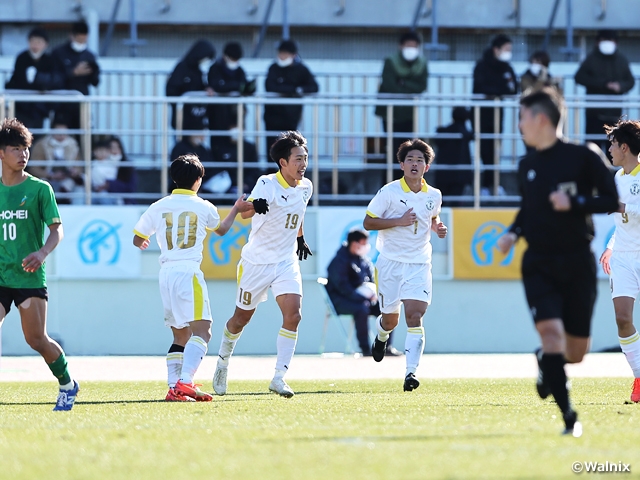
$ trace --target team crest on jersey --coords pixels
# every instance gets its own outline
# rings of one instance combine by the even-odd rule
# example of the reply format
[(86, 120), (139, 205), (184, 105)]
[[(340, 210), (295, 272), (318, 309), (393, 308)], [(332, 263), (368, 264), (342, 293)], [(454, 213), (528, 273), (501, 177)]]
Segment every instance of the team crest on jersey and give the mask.
[(630, 192), (632, 195), (636, 195), (640, 194), (640, 184), (636, 183), (633, 183), (630, 187)]
[(24, 196), (21, 201), (20, 205), (18, 206), (24, 206), (26, 202), (27, 198), (27, 196)]
[(535, 170), (532, 169), (527, 172), (527, 178), (529, 181), (533, 181), (535, 179), (536, 175), (536, 174)]
[(306, 203), (308, 201), (309, 197), (309, 191), (305, 189), (303, 192), (303, 201)]
[(431, 199), (426, 202), (426, 208), (429, 210), (434, 210), (435, 208), (435, 204), (434, 200)]

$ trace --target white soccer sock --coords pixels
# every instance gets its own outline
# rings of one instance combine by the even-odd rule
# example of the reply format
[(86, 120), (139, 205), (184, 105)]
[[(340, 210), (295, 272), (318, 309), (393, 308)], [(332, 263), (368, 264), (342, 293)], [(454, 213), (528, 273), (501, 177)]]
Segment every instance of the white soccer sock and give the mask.
[(640, 378), (640, 335), (637, 330), (634, 334), (626, 338), (619, 337), (619, 341), (623, 352), (633, 372), (635, 378)]
[(207, 343), (200, 337), (192, 335), (185, 347), (183, 358), (183, 362), (180, 380), (183, 383), (192, 384), (194, 376), (203, 359), (207, 352)]
[(218, 354), (218, 365), (223, 367), (227, 367), (229, 363), (230, 358), (237, 342), (242, 333), (242, 331), (236, 334), (230, 333), (225, 325)]
[(381, 325), (382, 317), (382, 315), (379, 315), (376, 321), (377, 331), (378, 331), (377, 338), (382, 342), (384, 342), (388, 340), (390, 334), (393, 330), (394, 329), (388, 330), (384, 330)]
[(183, 361), (183, 352), (171, 352), (167, 354), (166, 360), (168, 375), (167, 380), (169, 388), (173, 388), (179, 379), (181, 374)]
[(283, 377), (288, 369), (294, 353), (298, 335), (297, 331), (291, 331), (281, 328), (277, 338), (277, 353), (276, 370), (275, 377)]
[(406, 371), (405, 376), (411, 373), (415, 374), (423, 352), (425, 339), (424, 328), (422, 327), (414, 327), (408, 328), (405, 344), (406, 366)]

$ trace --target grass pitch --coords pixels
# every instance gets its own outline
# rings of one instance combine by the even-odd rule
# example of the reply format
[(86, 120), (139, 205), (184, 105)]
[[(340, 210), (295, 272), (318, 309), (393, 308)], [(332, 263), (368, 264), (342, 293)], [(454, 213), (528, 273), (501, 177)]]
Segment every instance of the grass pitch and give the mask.
[(584, 428), (583, 438), (561, 437), (562, 421), (554, 403), (537, 399), (532, 380), (423, 380), (419, 390), (404, 394), (401, 381), (289, 381), (297, 395), (288, 400), (267, 392), (268, 381), (230, 382), (229, 394), (210, 403), (170, 403), (162, 401), (167, 387), (159, 382), (128, 383), (82, 382), (78, 403), (71, 412), (52, 412), (56, 391), (54, 383), (0, 383), (0, 479), (166, 479), (171, 478), (260, 479), (326, 479), (527, 478), (576, 478), (571, 469), (573, 462), (606, 462), (631, 464), (631, 472), (623, 478), (640, 478), (640, 405), (627, 403), (631, 381), (627, 379), (574, 379), (572, 396)]

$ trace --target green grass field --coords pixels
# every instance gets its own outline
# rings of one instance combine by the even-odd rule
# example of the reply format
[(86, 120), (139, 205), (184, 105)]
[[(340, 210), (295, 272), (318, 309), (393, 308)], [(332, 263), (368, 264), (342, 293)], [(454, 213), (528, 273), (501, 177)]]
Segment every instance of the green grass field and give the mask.
[(289, 381), (297, 395), (288, 400), (266, 392), (268, 381), (230, 382), (229, 394), (210, 403), (164, 403), (165, 386), (159, 382), (129, 383), (83, 382), (78, 402), (72, 412), (52, 412), (56, 386), (51, 383), (0, 383), (0, 478), (15, 479), (273, 479), (322, 479), (531, 478), (576, 478), (570, 469), (574, 461), (624, 462), (631, 465), (631, 473), (623, 478), (639, 478), (640, 468), (640, 405), (627, 403), (630, 386), (629, 379), (574, 379), (572, 396), (584, 427), (583, 438), (561, 437), (562, 423), (555, 404), (535, 397), (533, 380), (424, 380), (419, 390), (403, 394), (400, 381)]

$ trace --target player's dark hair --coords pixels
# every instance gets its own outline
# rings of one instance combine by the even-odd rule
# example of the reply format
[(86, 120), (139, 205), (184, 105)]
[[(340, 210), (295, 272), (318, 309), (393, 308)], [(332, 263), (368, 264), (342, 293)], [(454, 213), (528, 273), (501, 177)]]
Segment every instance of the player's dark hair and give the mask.
[(616, 141), (619, 145), (626, 144), (629, 148), (630, 152), (634, 155), (640, 154), (640, 121), (623, 120), (619, 120), (614, 126), (606, 125), (605, 124), (604, 129), (610, 142)]
[(408, 153), (413, 150), (417, 150), (423, 153), (425, 160), (427, 165), (431, 164), (435, 156), (435, 154), (431, 146), (422, 140), (415, 138), (417, 139), (408, 140), (402, 143), (399, 148), (396, 157), (399, 162), (404, 162), (405, 159)]
[(8, 146), (18, 147), (19, 146), (30, 147), (33, 139), (32, 134), (24, 124), (15, 118), (5, 119), (0, 123), (0, 149), (4, 149)]
[(417, 32), (413, 31), (409, 31), (409, 32), (404, 33), (400, 36), (399, 40), (399, 44), (401, 45), (408, 41), (414, 41), (421, 45), (422, 41), (422, 36)]
[(277, 163), (279, 168), (281, 168), (280, 159), (284, 159), (288, 160), (291, 154), (292, 149), (298, 147), (302, 147), (308, 155), (308, 151), (306, 139), (297, 131), (287, 131), (281, 133), (273, 144), (270, 149), (270, 158)]
[(89, 32), (88, 24), (84, 21), (80, 21), (72, 24), (71, 31), (72, 35), (87, 35)]
[(561, 117), (561, 113), (563, 109), (563, 102), (562, 97), (558, 94), (557, 90), (551, 87), (543, 87), (545, 88), (535, 90), (522, 96), (520, 100), (520, 105), (530, 109), (535, 114), (541, 113), (548, 117), (553, 126), (557, 127), (560, 122)]
[(359, 242), (363, 240), (364, 239), (368, 239), (370, 234), (366, 231), (362, 229), (357, 228), (350, 231), (347, 236), (347, 245), (350, 245), (355, 242)]
[(187, 154), (178, 157), (171, 163), (170, 170), (170, 175), (178, 189), (190, 189), (198, 179), (204, 177), (205, 170), (197, 155), (193, 154)]

